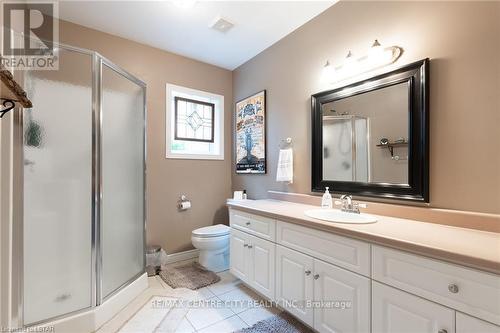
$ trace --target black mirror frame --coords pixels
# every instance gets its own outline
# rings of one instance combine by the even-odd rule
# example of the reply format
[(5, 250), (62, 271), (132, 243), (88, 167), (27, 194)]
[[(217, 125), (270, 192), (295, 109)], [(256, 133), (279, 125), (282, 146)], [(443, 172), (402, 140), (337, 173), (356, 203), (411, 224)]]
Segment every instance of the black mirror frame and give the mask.
[[(429, 203), (429, 59), (424, 59), (381, 75), (332, 90), (318, 93), (311, 96), (312, 124), (312, 163), (311, 182), (312, 192), (323, 192), (328, 185), (331, 192), (361, 196), (422, 202)], [(404, 82), (408, 82), (409, 102), (409, 109), (408, 184), (375, 183), (336, 181), (322, 180), (323, 171), (322, 112), (322, 104), (383, 88)]]

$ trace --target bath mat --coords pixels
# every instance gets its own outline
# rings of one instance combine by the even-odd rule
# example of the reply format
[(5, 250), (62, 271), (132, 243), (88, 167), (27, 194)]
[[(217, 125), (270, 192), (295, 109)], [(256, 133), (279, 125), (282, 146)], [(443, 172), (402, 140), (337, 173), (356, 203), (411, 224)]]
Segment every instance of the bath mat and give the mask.
[(291, 315), (285, 312), (279, 314), (258, 322), (251, 327), (243, 328), (235, 333), (266, 333), (270, 332), (277, 333), (314, 333), (314, 331), (299, 321)]
[(220, 277), (215, 273), (205, 268), (196, 262), (195, 262), (184, 265), (175, 267), (164, 266), (159, 274), (163, 281), (173, 288), (187, 288), (193, 290), (202, 288), (220, 281)]

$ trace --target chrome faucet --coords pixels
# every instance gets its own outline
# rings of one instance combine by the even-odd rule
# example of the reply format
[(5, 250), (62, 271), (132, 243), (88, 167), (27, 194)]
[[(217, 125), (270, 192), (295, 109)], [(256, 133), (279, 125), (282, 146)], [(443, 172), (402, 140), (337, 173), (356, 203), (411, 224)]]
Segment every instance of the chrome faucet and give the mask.
[(366, 204), (356, 203), (355, 204), (352, 200), (352, 196), (350, 195), (345, 194), (340, 197), (340, 201), (335, 201), (336, 206), (337, 205), (341, 205), (341, 211), (351, 213), (361, 214), (359, 208), (366, 208), (367, 206)]

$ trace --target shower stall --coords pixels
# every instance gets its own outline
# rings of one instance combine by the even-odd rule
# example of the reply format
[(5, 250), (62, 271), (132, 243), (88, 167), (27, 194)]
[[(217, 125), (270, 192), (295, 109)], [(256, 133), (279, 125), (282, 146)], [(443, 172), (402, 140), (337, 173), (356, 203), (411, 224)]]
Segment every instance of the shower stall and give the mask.
[(323, 116), (323, 179), (338, 181), (346, 181), (369, 182), (370, 178), (369, 137), (369, 122), (368, 118), (347, 114), (345, 115)]
[(144, 279), (145, 255), (145, 104), (146, 84), (95, 52), (65, 45), (57, 45), (59, 71), (26, 71), (22, 80), (24, 87), (33, 103), (33, 108), (16, 111), (14, 122), (14, 158), (14, 196), (19, 204), (13, 209), (14, 217), (13, 223), (16, 240), (14, 254), (19, 262), (14, 270), (19, 279), (15, 289), (17, 305), (13, 311), (20, 326), (35, 325), (96, 309), (139, 278)]

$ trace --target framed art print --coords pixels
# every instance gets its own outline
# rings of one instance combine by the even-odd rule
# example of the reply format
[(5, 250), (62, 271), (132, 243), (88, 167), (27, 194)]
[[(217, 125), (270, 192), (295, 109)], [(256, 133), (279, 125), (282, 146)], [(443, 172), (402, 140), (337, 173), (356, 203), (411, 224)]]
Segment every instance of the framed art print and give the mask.
[(236, 103), (236, 107), (235, 128), (236, 132), (235, 136), (236, 152), (236, 173), (241, 174), (262, 174), (266, 173), (266, 133), (265, 129), (266, 97), (266, 91), (264, 90)]

